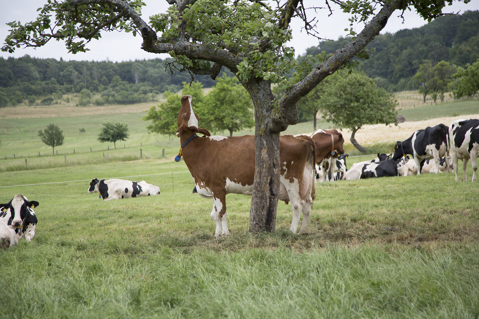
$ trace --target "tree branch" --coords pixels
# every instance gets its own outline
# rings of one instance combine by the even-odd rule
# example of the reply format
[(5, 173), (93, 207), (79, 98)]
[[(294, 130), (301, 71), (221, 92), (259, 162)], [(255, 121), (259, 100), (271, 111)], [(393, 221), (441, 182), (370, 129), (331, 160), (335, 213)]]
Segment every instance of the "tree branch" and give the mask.
[(403, 9), (407, 4), (405, 0), (394, 0), (386, 4), (379, 12), (364, 28), (357, 36), (356, 38), (344, 47), (339, 49), (329, 58), (314, 69), (303, 79), (286, 92), (279, 102), (279, 107), (282, 115), (289, 124), (294, 124), (296, 120), (290, 118), (291, 110), (295, 108), (295, 104), (299, 99), (307, 94), (317, 86), (323, 79), (332, 74), (347, 62), (364, 49), (369, 42), (373, 40), (376, 35), (383, 29), (386, 24), (388, 19), (396, 9)]

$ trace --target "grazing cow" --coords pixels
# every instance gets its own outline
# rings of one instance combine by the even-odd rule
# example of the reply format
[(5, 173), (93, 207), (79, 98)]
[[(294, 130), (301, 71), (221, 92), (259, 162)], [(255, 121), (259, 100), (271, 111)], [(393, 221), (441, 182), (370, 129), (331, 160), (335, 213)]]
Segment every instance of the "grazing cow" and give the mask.
[(473, 171), (472, 182), (476, 181), (477, 162), (477, 158), (479, 155), (479, 119), (469, 119), (467, 120), (459, 120), (455, 121), (450, 124), (450, 145), (451, 153), (455, 174), (455, 181), (459, 181), (458, 170), (458, 159), (463, 160), (463, 181), (467, 180), (466, 172), (468, 160), (471, 159), (472, 167)]
[(0, 248), (6, 249), (7, 248), (17, 245), (18, 241), (17, 242), (17, 237), (15, 231), (15, 229), (10, 226), (7, 225), (4, 221), (0, 219)]
[[(448, 142), (448, 136), (449, 128), (443, 124), (440, 124), (433, 127), (428, 127), (423, 130), (419, 130), (413, 133), (411, 137), (404, 141), (398, 141), (395, 146), (395, 151), (392, 160), (397, 160), (407, 154), (412, 155), (416, 166), (422, 168), (425, 159), (434, 159), (437, 168), (435, 172), (439, 172), (439, 165), (440, 157), (446, 156), (446, 163), (448, 163), (448, 155), (449, 151)], [(418, 176), (422, 171), (418, 168), (417, 172)]]
[(31, 241), (35, 235), (35, 229), (38, 222), (33, 208), (40, 205), (37, 201), (30, 201), (25, 197), (18, 193), (8, 204), (0, 204), (0, 219), (7, 225), (15, 229), (16, 236), (18, 240), (24, 237), (27, 241)]
[[(180, 110), (177, 122), (177, 135), (180, 139), (181, 145), (180, 152), (176, 159), (178, 162), (182, 156), (194, 180), (196, 190), (199, 195), (213, 199), (213, 207), (211, 215), (216, 224), (215, 237), (222, 235), (229, 235), (226, 218), (226, 194), (232, 193), (250, 195), (253, 191), (255, 164), (255, 136), (227, 137), (210, 136), (209, 131), (199, 127), (198, 117), (194, 112), (192, 106), (192, 96), (182, 96)], [(293, 212), (293, 218), (290, 230), (296, 234), (301, 212), (304, 214), (300, 232), (306, 231), (309, 220), (309, 215), (315, 195), (315, 180), (314, 176), (315, 152), (315, 145), (311, 138), (306, 136), (299, 136), (285, 135), (280, 137), (280, 187), (278, 199), (287, 203), (291, 200)], [(204, 134), (204, 137), (198, 137), (196, 133)]]
[(135, 182), (126, 180), (116, 179), (104, 180), (106, 179), (99, 180), (95, 178), (90, 182), (90, 186), (88, 190), (89, 193), (98, 193), (100, 198), (104, 200), (108, 200), (128, 198), (134, 197), (155, 195), (160, 194), (160, 188), (157, 186), (149, 184), (144, 181), (139, 182)]

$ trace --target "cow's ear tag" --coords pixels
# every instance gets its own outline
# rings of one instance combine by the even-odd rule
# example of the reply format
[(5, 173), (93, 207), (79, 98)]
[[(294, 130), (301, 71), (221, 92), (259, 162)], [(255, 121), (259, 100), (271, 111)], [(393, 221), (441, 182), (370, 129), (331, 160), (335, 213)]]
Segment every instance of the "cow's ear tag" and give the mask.
[(33, 210), (35, 207), (35, 205), (32, 204), (31, 207)]
[(8, 211), (7, 210), (6, 208), (3, 208), (3, 211), (4, 213)]
[(99, 197), (101, 200), (101, 192), (99, 190)]
[(175, 161), (178, 162), (181, 160), (181, 156), (179, 155), (178, 154), (175, 158)]

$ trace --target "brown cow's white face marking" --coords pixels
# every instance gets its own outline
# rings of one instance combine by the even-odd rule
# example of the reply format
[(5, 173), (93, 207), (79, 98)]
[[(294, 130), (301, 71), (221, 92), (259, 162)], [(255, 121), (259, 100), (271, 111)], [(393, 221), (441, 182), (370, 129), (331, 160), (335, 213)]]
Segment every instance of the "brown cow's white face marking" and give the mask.
[(188, 122), (188, 127), (194, 127), (197, 129), (199, 128), (199, 124), (192, 107), (192, 98), (190, 95), (188, 99), (189, 100), (190, 110), (190, 116)]

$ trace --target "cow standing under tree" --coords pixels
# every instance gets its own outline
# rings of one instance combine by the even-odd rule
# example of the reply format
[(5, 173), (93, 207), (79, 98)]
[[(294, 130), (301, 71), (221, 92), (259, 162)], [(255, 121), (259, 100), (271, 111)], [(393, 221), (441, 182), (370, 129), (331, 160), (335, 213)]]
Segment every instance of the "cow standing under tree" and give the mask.
[[(215, 237), (222, 235), (229, 235), (226, 218), (226, 195), (230, 193), (252, 195), (255, 170), (255, 136), (223, 137), (210, 135), (210, 131), (199, 127), (199, 119), (192, 109), (192, 96), (183, 96), (181, 100), (182, 103), (177, 122), (177, 135), (180, 139), (181, 147), (176, 160), (183, 158), (194, 180), (197, 193), (204, 197), (213, 199), (213, 207), (211, 215), (216, 224)], [(315, 145), (311, 138), (304, 136), (283, 135), (280, 139), (280, 160), (281, 168), (280, 173), (281, 183), (279, 191), (270, 200), (281, 200), (287, 203), (291, 200), (293, 214), (290, 230), (296, 234), (301, 213), (303, 217), (300, 233), (307, 230), (311, 208), (315, 195)], [(204, 134), (204, 137), (198, 137), (197, 133)], [(239, 161), (242, 165), (237, 165)]]

